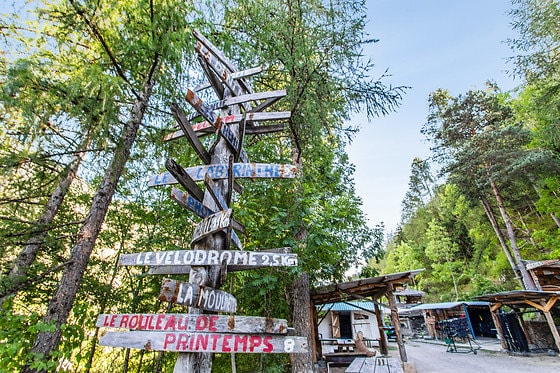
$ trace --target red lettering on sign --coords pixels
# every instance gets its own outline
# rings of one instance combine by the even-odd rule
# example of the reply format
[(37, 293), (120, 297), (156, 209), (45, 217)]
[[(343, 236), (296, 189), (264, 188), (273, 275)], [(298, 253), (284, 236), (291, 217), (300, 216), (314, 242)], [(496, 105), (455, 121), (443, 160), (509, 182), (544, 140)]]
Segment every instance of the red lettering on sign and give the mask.
[(111, 316), (111, 318), (109, 326), (114, 327), (115, 327), (115, 322), (118, 315), (115, 314)]
[(217, 315), (211, 315), (209, 319), (209, 323), (208, 330), (211, 332), (217, 332), (216, 323), (219, 318)]
[[(171, 315), (167, 320), (167, 321), (164, 327), (163, 326), (163, 330), (175, 330), (175, 317)], [(160, 320), (158, 316), (158, 328), (160, 324)], [(165, 316), (164, 314), (161, 316)]]
[(263, 350), (263, 352), (267, 353), (268, 352), (272, 352), (273, 350), (273, 345), (271, 344), (272, 336), (267, 336), (263, 338), (263, 343), (266, 347)]
[(222, 347), (222, 352), (231, 352), (231, 348), (229, 344), (229, 342), (232, 337), (232, 335), (225, 335), (223, 336)]
[(181, 333), (179, 336), (177, 343), (176, 349), (180, 351), (183, 350), (187, 350), (187, 344), (189, 336), (186, 334)]
[(236, 352), (240, 351), (245, 352), (247, 351), (247, 346), (248, 336), (245, 335), (245, 336), (236, 335), (234, 339), (234, 351)]
[(127, 328), (129, 317), (128, 315), (123, 315), (120, 321), (119, 328)]
[(207, 328), (208, 322), (208, 318), (205, 316), (199, 316), (196, 321), (196, 325), (195, 327), (196, 331), (202, 331)]
[[(177, 329), (178, 330), (187, 330), (188, 318), (186, 317), (181, 317), (178, 322)], [(183, 320), (183, 322), (181, 325), (181, 320)]]
[(196, 346), (196, 350), (205, 349), (209, 348), (208, 347), (208, 341), (209, 335), (207, 334), (199, 334), (197, 335)]
[(173, 344), (174, 343), (176, 339), (176, 335), (171, 333), (167, 333), (164, 340), (163, 348), (166, 349), (169, 344)]
[(261, 337), (259, 336), (251, 336), (250, 339), (249, 344), (249, 348), (252, 353), (257, 347), (259, 347), (261, 344)]

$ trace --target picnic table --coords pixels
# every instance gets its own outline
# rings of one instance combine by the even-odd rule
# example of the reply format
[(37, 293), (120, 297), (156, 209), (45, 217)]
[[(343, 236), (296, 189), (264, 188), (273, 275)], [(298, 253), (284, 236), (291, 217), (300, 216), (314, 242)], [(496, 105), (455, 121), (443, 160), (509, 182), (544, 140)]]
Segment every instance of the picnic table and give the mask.
[(370, 358), (361, 357), (355, 358), (346, 370), (346, 373), (373, 372), (380, 373), (390, 372), (393, 373), (403, 373), (401, 365), (398, 359), (384, 356), (376, 356), (374, 357), (368, 357)]

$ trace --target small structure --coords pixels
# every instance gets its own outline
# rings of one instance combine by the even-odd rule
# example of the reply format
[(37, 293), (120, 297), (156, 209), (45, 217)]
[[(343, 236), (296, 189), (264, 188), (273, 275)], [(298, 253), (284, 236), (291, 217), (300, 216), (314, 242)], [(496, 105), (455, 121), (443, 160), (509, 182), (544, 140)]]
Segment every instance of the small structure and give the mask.
[[(319, 317), (318, 330), (323, 352), (334, 352), (338, 350), (346, 344), (352, 344), (357, 338), (360, 331), (363, 336), (363, 340), (366, 346), (370, 347), (374, 346), (378, 347), (381, 336), (380, 329), (383, 325), (378, 325), (376, 316), (374, 303), (370, 301), (353, 301), (351, 302), (340, 302), (321, 305), (317, 307)], [(383, 313), (390, 312), (387, 308), (381, 307)]]
[(437, 339), (441, 339), (445, 338), (439, 326), (441, 322), (452, 319), (459, 318), (466, 318), (473, 338), (478, 336), (489, 337), (496, 337), (496, 329), (491, 314), (488, 302), (480, 301), (463, 301), (461, 302), (449, 302), (421, 304), (408, 309), (407, 312), (412, 313), (422, 311), (427, 330), (428, 336)]
[[(524, 290), (498, 293), (481, 296), (476, 298), (490, 302), (493, 318), (504, 349), (511, 351), (524, 351), (548, 349), (554, 349), (560, 352), (560, 335), (552, 315), (552, 311), (560, 311), (557, 301), (560, 297), (560, 292), (555, 292)], [(537, 313), (536, 317), (529, 318), (528, 316)]]
[[(312, 346), (314, 359), (324, 357), (318, 328), (319, 324), (319, 320), (316, 306), (335, 303), (348, 302), (355, 300), (363, 300), (372, 301), (374, 308), (374, 312), (379, 334), (374, 334), (380, 336), (384, 335), (383, 327), (379, 328), (383, 324), (379, 301), (382, 297), (386, 297), (388, 301), (392, 323), (395, 328), (400, 359), (403, 363), (407, 362), (406, 352), (400, 329), (400, 323), (397, 305), (394, 293), (396, 289), (411, 281), (415, 275), (423, 271), (422, 269), (374, 277), (348, 282), (334, 284), (315, 288), (310, 291), (310, 296), (312, 304), (314, 337)], [(384, 337), (379, 339), (379, 350), (382, 355), (386, 355), (388, 351), (386, 339)]]
[(397, 302), (398, 312), (401, 323), (401, 332), (403, 336), (409, 337), (413, 337), (425, 330), (425, 321), (421, 310), (411, 310), (412, 307), (422, 304), (422, 299), (425, 295), (425, 293), (421, 291), (407, 288), (394, 292)]
[(524, 351), (554, 349), (560, 352), (560, 335), (553, 316), (559, 317), (560, 313), (560, 305), (557, 301), (560, 297), (560, 259), (528, 262), (526, 266), (538, 290), (520, 290), (484, 295), (477, 298), (490, 302), (492, 315), (502, 342), (502, 347), (510, 351)]

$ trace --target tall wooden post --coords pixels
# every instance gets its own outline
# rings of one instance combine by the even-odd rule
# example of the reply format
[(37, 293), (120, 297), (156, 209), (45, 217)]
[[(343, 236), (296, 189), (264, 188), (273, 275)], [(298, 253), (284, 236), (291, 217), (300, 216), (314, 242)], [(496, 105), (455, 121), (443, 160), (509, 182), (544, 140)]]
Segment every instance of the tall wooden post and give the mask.
[(400, 328), (400, 322), (398, 314), (398, 310), (394, 294), (394, 289), (393, 284), (389, 283), (388, 286), (388, 290), (386, 294), (390, 306), (391, 312), (391, 318), (393, 326), (395, 329), (396, 337), (401, 361), (404, 363), (407, 362), (407, 356)]
[(379, 341), (379, 346), (380, 352), (383, 356), (388, 354), (388, 348), (386, 334), (384, 328), (383, 329), (384, 324), (381, 315), (381, 310), (377, 302), (372, 298), (372, 302), (373, 300), (375, 314), (378, 327), (380, 336)]

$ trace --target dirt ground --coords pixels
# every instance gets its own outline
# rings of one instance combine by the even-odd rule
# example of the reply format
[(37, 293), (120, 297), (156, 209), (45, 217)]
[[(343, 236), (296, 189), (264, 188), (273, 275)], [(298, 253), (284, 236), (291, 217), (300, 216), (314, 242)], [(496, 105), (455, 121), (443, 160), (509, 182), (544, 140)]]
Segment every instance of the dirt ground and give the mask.
[[(560, 356), (550, 356), (546, 353), (540, 354), (532, 354), (528, 356), (514, 355), (496, 351), (478, 350), (476, 354), (467, 349), (459, 349), (459, 352), (448, 352), (445, 345), (409, 340), (405, 344), (407, 354), (409, 362), (414, 364), (417, 373), (503, 373), (560, 373)], [(390, 357), (398, 358), (398, 351), (392, 346), (389, 352)], [(345, 373), (345, 368), (332, 368), (331, 373)], [(384, 367), (378, 367), (376, 373), (385, 373)]]
[[(405, 345), (409, 362), (414, 363), (417, 373), (445, 373), (449, 372), (458, 373), (496, 373), (500, 372), (511, 373), (545, 373), (560, 372), (560, 356), (550, 356), (547, 354), (534, 354), (530, 356), (511, 355), (507, 353), (482, 350), (478, 350), (476, 355), (468, 350), (458, 350), (462, 352), (446, 352), (446, 346), (414, 341), (408, 341)], [(398, 356), (397, 351), (392, 351), (392, 356)]]

